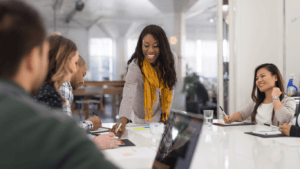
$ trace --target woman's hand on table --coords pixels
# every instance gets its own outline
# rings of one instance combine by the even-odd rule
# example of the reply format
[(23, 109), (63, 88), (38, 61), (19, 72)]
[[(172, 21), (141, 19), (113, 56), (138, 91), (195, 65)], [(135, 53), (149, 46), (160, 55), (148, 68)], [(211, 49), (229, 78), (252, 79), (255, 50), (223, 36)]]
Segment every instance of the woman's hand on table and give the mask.
[(100, 135), (95, 137), (93, 140), (93, 141), (98, 148), (103, 149), (111, 149), (120, 147), (117, 145), (113, 145), (115, 144), (119, 144), (120, 142), (120, 141), (114, 138), (114, 133), (110, 132), (112, 133)]
[[(124, 117), (122, 117), (121, 116), (120, 121), (122, 124), (122, 125), (119, 129), (118, 131), (117, 130), (119, 126), (121, 124), (119, 123), (118, 123), (112, 127), (113, 128), (108, 131), (115, 133), (116, 133), (116, 134), (114, 134), (118, 137), (121, 137), (124, 133), (125, 135), (126, 129), (126, 125), (128, 121), (128, 119)], [(117, 131), (117, 132), (117, 133), (115, 132)]]
[(291, 125), (289, 125), (286, 123), (283, 124), (279, 126), (279, 130), (281, 131), (283, 135), (290, 136), (290, 133)]

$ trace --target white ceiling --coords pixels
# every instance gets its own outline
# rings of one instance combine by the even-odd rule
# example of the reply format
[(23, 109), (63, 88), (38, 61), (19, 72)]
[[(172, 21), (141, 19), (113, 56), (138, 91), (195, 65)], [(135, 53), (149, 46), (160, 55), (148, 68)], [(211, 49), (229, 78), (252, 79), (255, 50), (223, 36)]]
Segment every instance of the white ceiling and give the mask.
[[(61, 7), (57, 12), (57, 27), (76, 27), (88, 29), (94, 24), (102, 26), (109, 29), (109, 25), (116, 26), (120, 26), (119, 31), (126, 30), (130, 29), (130, 25), (140, 23), (155, 23), (159, 24), (164, 22), (164, 15), (167, 13), (173, 13), (181, 10), (186, 12), (186, 26), (205, 27), (216, 27), (216, 23), (210, 23), (209, 19), (216, 19), (216, 10), (217, 0), (144, 0), (82, 0), (85, 4), (84, 8), (81, 12), (77, 12), (69, 23), (64, 23), (67, 17), (75, 8), (75, 4), (77, 0), (63, 0), (63, 3)], [(36, 7), (45, 19), (47, 27), (53, 27), (54, 20), (53, 22), (54, 11), (52, 7), (55, 1), (56, 0), (25, 0), (29, 3)]]

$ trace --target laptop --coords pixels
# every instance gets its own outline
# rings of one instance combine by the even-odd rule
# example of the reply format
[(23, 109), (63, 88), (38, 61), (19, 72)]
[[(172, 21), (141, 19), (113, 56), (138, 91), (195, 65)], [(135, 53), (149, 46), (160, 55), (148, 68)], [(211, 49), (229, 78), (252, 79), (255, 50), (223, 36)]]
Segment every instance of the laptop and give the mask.
[(201, 132), (203, 121), (204, 120), (195, 114), (187, 113), (183, 111), (172, 110), (168, 119), (163, 136), (158, 149), (152, 168), (157, 169), (161, 168), (166, 169), (189, 168)]

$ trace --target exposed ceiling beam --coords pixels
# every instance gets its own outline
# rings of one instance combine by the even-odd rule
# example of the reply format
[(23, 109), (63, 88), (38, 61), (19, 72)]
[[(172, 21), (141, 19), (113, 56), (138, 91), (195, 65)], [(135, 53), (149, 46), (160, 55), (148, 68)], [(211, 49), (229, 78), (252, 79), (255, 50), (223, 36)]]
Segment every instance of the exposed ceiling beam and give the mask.
[(126, 37), (130, 37), (130, 35), (131, 35), (137, 31), (137, 29), (138, 29), (147, 22), (143, 21), (134, 21), (136, 22), (132, 22), (132, 25), (131, 23), (130, 27), (127, 32), (125, 36)]
[(217, 5), (213, 5), (207, 8), (200, 9), (200, 10), (195, 12), (188, 15), (187, 15), (185, 19), (187, 20), (192, 18), (196, 16), (201, 14), (202, 13), (206, 12), (206, 11), (217, 7)]
[(99, 22), (99, 20), (103, 18), (104, 17), (100, 15), (99, 17), (94, 20), (91, 24), (86, 27), (87, 31), (88, 30), (94, 25)]
[(64, 0), (54, 0), (54, 2), (53, 7), (52, 5), (53, 10), (60, 10), (62, 6)]
[(174, 12), (174, 4), (173, 0), (149, 0), (160, 12), (165, 13), (170, 13)]
[(173, 0), (174, 4), (174, 13), (184, 13), (188, 11), (198, 0)]
[(113, 38), (113, 35), (104, 28), (102, 24), (96, 24), (97, 27), (105, 34), (107, 34), (105, 35), (111, 38)]

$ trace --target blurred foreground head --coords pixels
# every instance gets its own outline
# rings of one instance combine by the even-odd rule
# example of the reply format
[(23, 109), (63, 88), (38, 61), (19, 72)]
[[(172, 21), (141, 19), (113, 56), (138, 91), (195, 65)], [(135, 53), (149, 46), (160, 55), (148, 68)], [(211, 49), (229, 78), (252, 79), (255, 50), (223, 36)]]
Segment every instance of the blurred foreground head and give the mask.
[(24, 2), (18, 1), (0, 1), (0, 74), (0, 78), (1, 78), (13, 81), (17, 81), (21, 78), (27, 78), (27, 91), (32, 92), (39, 89), (46, 76), (48, 64), (47, 54), (48, 48), (48, 44), (45, 40), (46, 34), (44, 24), (38, 12), (33, 8)]

